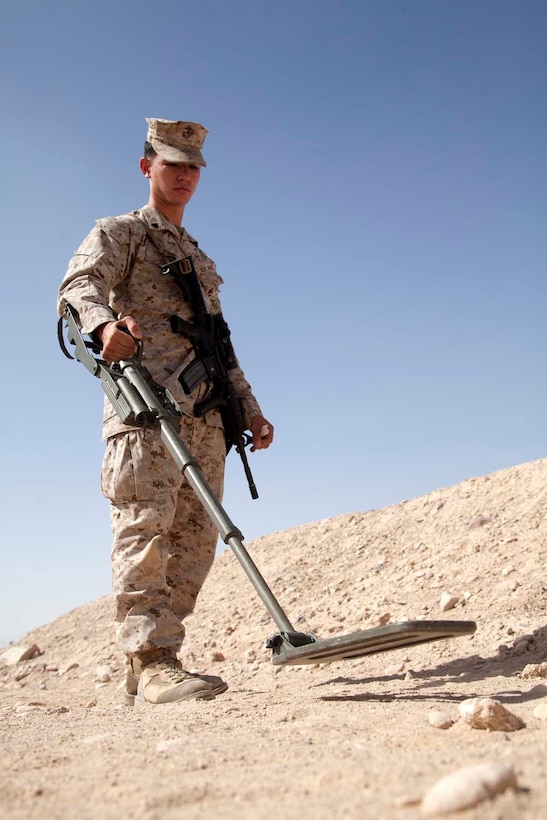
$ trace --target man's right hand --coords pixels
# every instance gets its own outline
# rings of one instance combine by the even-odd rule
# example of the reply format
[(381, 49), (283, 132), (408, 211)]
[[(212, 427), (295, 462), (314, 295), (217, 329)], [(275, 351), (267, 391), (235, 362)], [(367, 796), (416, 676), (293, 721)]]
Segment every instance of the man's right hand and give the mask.
[(126, 359), (130, 359), (134, 355), (136, 350), (135, 339), (140, 340), (142, 337), (142, 333), (138, 324), (130, 315), (117, 321), (108, 322), (96, 328), (95, 334), (99, 339), (102, 345), (102, 353), (106, 362), (110, 364)]

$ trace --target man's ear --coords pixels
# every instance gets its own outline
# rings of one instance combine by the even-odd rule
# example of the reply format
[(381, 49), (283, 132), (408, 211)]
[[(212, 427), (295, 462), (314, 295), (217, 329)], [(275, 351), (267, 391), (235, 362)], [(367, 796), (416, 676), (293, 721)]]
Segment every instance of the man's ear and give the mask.
[(141, 171), (145, 177), (150, 178), (150, 173), (151, 163), (149, 159), (145, 157), (141, 157), (139, 164)]

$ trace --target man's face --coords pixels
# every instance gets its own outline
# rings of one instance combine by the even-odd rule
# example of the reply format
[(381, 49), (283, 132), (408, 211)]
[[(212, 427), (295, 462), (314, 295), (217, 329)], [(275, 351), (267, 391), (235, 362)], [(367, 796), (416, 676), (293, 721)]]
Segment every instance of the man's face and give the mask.
[(201, 169), (199, 165), (184, 163), (170, 163), (157, 155), (151, 159), (143, 158), (141, 162), (141, 169), (143, 173), (150, 181), (150, 187), (151, 195), (156, 202), (171, 206), (183, 206), (187, 204), (195, 192), (199, 181)]

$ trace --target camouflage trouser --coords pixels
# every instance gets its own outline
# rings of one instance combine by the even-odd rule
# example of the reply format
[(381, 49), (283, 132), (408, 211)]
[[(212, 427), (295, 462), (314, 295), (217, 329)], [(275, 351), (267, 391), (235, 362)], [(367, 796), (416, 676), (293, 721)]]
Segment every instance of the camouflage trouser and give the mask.
[[(111, 501), (112, 553), (112, 581), (117, 610), (117, 635), (120, 647), (127, 656), (158, 647), (179, 650), (184, 636), (183, 619), (193, 610), (197, 597), (213, 561), (217, 540), (217, 531), (192, 490), (163, 444), (156, 430), (137, 430), (118, 434), (107, 440), (102, 472), (102, 492)], [(181, 437), (199, 465), (214, 494), (221, 500), (223, 487), (225, 448), (223, 429), (206, 425), (203, 420), (184, 417), (181, 421)]]

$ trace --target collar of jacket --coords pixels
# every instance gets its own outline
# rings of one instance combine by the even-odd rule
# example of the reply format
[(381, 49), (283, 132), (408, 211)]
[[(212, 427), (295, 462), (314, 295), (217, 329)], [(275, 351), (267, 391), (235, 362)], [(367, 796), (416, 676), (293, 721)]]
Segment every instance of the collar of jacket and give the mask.
[(151, 230), (167, 231), (173, 235), (176, 239), (180, 241), (181, 237), (191, 242), (197, 247), (198, 243), (196, 239), (191, 236), (184, 227), (179, 228), (171, 222), (159, 211), (155, 208), (149, 205), (143, 207), (131, 213), (136, 217), (142, 219)]

